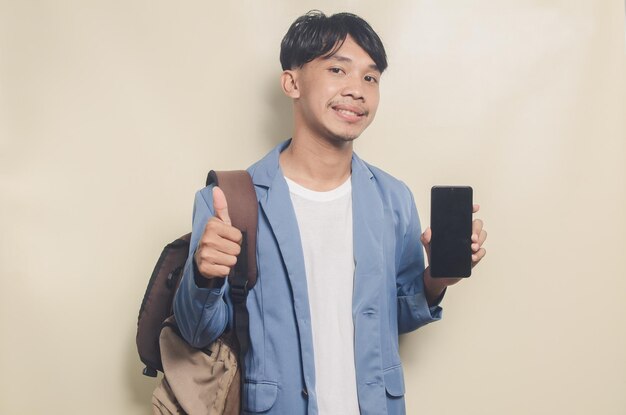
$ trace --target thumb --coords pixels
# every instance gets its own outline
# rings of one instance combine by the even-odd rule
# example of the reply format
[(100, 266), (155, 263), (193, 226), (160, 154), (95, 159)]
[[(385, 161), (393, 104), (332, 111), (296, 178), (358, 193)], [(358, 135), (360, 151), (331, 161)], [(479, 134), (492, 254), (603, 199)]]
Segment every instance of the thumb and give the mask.
[(213, 205), (216, 217), (221, 220), (228, 225), (231, 225), (231, 221), (229, 216), (228, 211), (227, 201), (223, 191), (219, 187), (215, 186), (213, 189)]

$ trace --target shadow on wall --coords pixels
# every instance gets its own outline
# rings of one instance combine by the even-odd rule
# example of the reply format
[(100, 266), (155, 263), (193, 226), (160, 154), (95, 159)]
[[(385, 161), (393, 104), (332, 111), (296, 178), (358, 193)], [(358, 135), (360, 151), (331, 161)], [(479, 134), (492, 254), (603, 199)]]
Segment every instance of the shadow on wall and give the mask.
[[(261, 135), (266, 143), (269, 145), (268, 150), (272, 148), (281, 142), (291, 137), (293, 129), (293, 116), (292, 101), (289, 97), (285, 96), (280, 87), (278, 76), (274, 76), (265, 83), (264, 100), (268, 108), (261, 131)], [(265, 154), (259, 154), (258, 158), (262, 157)]]

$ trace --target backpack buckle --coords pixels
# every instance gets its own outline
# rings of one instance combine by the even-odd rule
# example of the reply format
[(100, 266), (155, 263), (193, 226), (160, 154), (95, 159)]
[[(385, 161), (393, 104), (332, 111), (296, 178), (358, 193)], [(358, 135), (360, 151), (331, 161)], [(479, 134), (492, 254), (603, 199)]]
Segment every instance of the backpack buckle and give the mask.
[(234, 304), (241, 304), (245, 302), (248, 294), (248, 281), (246, 280), (243, 285), (235, 284), (230, 284), (230, 295), (231, 299)]

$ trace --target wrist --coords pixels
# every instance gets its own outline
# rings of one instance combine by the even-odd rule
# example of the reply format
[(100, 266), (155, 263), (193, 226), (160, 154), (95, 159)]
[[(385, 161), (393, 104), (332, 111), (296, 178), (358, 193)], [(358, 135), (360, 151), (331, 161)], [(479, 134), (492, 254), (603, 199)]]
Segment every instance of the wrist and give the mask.
[(216, 288), (221, 288), (224, 283), (224, 278), (209, 278), (204, 276), (200, 271), (197, 265), (196, 259), (194, 254), (193, 263), (193, 269), (194, 279), (197, 287), (202, 288), (207, 288), (211, 289)]
[(444, 279), (433, 278), (430, 273), (430, 267), (427, 267), (424, 272), (424, 292), (429, 306), (436, 304), (441, 300), (441, 298), (447, 287), (447, 285)]

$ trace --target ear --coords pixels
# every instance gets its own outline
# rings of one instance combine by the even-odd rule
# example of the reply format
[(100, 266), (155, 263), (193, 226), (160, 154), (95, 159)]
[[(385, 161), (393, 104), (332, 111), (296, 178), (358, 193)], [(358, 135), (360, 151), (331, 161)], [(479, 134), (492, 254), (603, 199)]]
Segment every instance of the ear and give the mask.
[(298, 72), (293, 70), (285, 70), (281, 75), (281, 86), (283, 91), (288, 97), (296, 99), (300, 97), (300, 92), (298, 88), (297, 79)]

